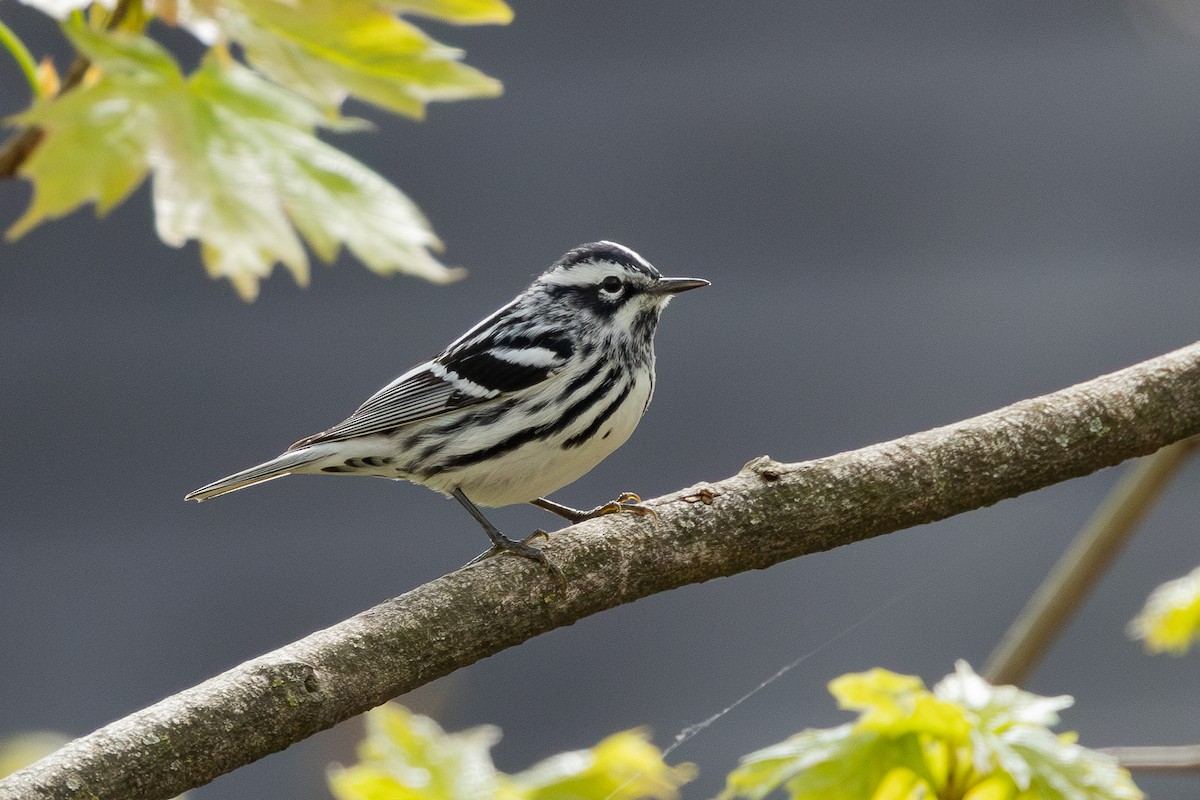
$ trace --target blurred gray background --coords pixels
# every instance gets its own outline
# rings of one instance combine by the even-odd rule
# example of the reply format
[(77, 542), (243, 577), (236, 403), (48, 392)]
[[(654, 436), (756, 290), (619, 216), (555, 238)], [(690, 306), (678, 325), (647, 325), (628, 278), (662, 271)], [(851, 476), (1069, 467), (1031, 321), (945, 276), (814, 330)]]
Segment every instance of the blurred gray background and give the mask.
[[(1160, 8), (1119, 2), (519, 3), (509, 28), (427, 27), (507, 85), (502, 99), (434, 106), (422, 125), (373, 113), (379, 130), (337, 140), (402, 187), (426, 212), (469, 278), (448, 288), (376, 276), (347, 259), (315, 271), (306, 291), (279, 270), (252, 306), (204, 276), (194, 247), (175, 252), (155, 241), (144, 188), (102, 223), (81, 212), (0, 249), (0, 734), (45, 728), (80, 734), (449, 571), (483, 550), (484, 535), (458, 506), (420, 487), (374, 480), (291, 478), (199, 506), (181, 502), (187, 490), (260, 460), (346, 416), (362, 399), (511, 297), (569, 246), (602, 237), (630, 244), (667, 273), (709, 277), (714, 286), (673, 303), (658, 334), (659, 394), (631, 442), (557, 499), (586, 507), (629, 489), (649, 496), (730, 474), (759, 453), (790, 461), (818, 457), (961, 419), (1107, 372), (1197, 340), (1200, 291), (1200, 42)], [(1114, 469), (928, 527), (643, 600), (537, 638), (401, 699), (451, 729), (495, 722), (506, 734), (494, 757), (509, 772), (631, 726), (649, 725), (660, 745), (884, 605), (888, 605), (675, 752), (702, 769), (686, 798), (712, 797), (739, 756), (803, 728), (843, 722), (824, 686), (832, 676), (877, 665), (938, 680), (962, 657), (979, 666), (1050, 565), (1119, 476)], [(1064, 723), (1090, 745), (1200, 742), (1195, 658), (1148, 657), (1122, 631), (1151, 588), (1197, 564), (1197, 463), (1190, 464), (1027, 685), (1039, 693), (1076, 695)], [(355, 720), (195, 791), (197, 800), (326, 798), (325, 765), (350, 759), (362, 727)], [(0, 14), (38, 49), (62, 51), (55, 28), (28, 8), (0, 0)], [(14, 113), (28, 102), (14, 66), (0, 57), (0, 113)], [(494, 520), (514, 535), (554, 521), (536, 508), (496, 510)], [(0, 183), (0, 225), (8, 226), (28, 201), (27, 185)], [(1198, 778), (1140, 779), (1154, 797), (1195, 796)]]

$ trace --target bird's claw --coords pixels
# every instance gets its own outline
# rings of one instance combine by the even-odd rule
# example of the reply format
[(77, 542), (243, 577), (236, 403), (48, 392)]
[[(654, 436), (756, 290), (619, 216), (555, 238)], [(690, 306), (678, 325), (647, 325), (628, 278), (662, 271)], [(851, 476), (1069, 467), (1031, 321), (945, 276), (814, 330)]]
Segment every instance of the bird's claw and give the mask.
[(542, 529), (537, 529), (531, 533), (531, 534), (521, 541), (521, 544), (528, 546), (534, 539), (542, 538), (549, 542), (549, 533)]
[(506, 538), (493, 544), (491, 548), (465, 564), (464, 568), (469, 567), (504, 553), (525, 558), (540, 563), (557, 583), (565, 590), (568, 585), (566, 577), (561, 568), (540, 549), (529, 544), (533, 540), (540, 537), (549, 539), (546, 531), (538, 529), (521, 541), (517, 541)]
[(643, 504), (640, 496), (632, 492), (623, 492), (616, 499), (585, 513), (581, 519), (593, 519), (598, 517), (616, 513), (631, 513), (641, 516), (649, 516), (659, 519), (658, 514), (654, 509)]

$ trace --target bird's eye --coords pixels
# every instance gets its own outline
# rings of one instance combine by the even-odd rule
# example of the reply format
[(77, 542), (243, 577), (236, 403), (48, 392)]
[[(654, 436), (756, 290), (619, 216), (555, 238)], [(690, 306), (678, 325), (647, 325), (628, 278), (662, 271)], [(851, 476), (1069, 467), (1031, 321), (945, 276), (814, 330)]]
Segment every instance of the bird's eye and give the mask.
[(607, 276), (601, 283), (601, 289), (606, 293), (616, 295), (620, 293), (622, 288), (622, 283), (619, 277), (613, 276)]

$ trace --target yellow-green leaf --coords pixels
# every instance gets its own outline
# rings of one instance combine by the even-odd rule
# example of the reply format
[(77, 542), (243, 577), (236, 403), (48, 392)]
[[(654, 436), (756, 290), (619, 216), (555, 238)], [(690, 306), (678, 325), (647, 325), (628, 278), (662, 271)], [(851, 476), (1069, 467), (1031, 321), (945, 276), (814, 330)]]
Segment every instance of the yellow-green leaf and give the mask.
[(412, 13), (437, 18), (447, 22), (464, 25), (487, 24), (508, 24), (513, 18), (512, 8), (500, 0), (382, 0), (388, 7), (402, 13)]
[(334, 795), (341, 800), (453, 800), (486, 797), (496, 781), (496, 771), (490, 756), (490, 749), (499, 739), (499, 731), (491, 726), (478, 727), (461, 733), (447, 734), (430, 718), (413, 714), (397, 704), (387, 704), (367, 714), (367, 738), (360, 747), (360, 764), (351, 767), (331, 769), (329, 779)]
[(1142, 794), (1133, 783), (1128, 773), (1114, 759), (1076, 744), (1068, 737), (1060, 737), (1045, 729), (1033, 726), (1020, 726), (996, 738), (994, 745), (1003, 772), (1012, 778), (1018, 789), (1040, 800), (1140, 800)]
[[(250, 63), (277, 82), (300, 93), (332, 114), (349, 95), (415, 118), (422, 118), (427, 102), (497, 96), (503, 90), (500, 82), (461, 62), (462, 51), (438, 43), (415, 26), (399, 18), (371, 0), (223, 0), (206, 15), (196, 8), (186, 23), (204, 22), (217, 28), (224, 37), (241, 45)], [(452, 6), (445, 13), (457, 13)]]
[(194, 75), (185, 78), (167, 52), (146, 38), (122, 33), (105, 34), (70, 24), (65, 30), (101, 70), (99, 79), (54, 102), (41, 102), (17, 120), (44, 128), (47, 138), (21, 170), (34, 184), (34, 202), (8, 233), (16, 237), (47, 217), (59, 216), (91, 200), (101, 213), (125, 197), (151, 170), (157, 230), (163, 241), (176, 247), (196, 239), (209, 274), (229, 279), (245, 300), (255, 298), (259, 283), (278, 261), (288, 267), (301, 284), (307, 282), (309, 265), (301, 238), (308, 241), (319, 257), (329, 262), (344, 245), (376, 272), (405, 272), (443, 283), (459, 276), (429, 255), (440, 244), (415, 206), (385, 179), (314, 135), (317, 124), (344, 127), (351, 123), (322, 111), (301, 97), (271, 83), (215, 51)]
[(884, 713), (889, 715), (899, 712), (902, 701), (926, 690), (924, 683), (919, 677), (898, 674), (881, 668), (876, 668), (864, 673), (850, 673), (834, 679), (829, 683), (829, 691), (838, 701), (840, 707), (849, 710), (863, 711), (872, 714)]
[(69, 736), (45, 731), (14, 735), (0, 740), (0, 779), (37, 761), (55, 751), (71, 740)]
[(94, 202), (101, 215), (125, 198), (145, 178), (160, 106), (172, 92), (182, 91), (185, 82), (170, 55), (148, 39), (119, 34), (109, 37), (90, 31), (85, 26), (66, 26), (69, 35), (105, 73), (100, 80), (57, 99), (40, 99), (28, 112), (13, 118), (18, 124), (41, 126), (46, 136), (20, 171), (34, 183), (33, 200), (23, 216), (7, 231), (8, 238), (17, 238), (44, 219), (62, 216), (85, 202)]
[(367, 717), (368, 737), (360, 747), (360, 762), (352, 767), (331, 769), (329, 779), (337, 800), (461, 800), (480, 798), (505, 800), (676, 800), (679, 787), (695, 774), (691, 765), (666, 766), (660, 751), (648, 742), (643, 732), (631, 731), (610, 736), (591, 749), (559, 754), (515, 775), (506, 775), (495, 770), (488, 752), (500, 736), (496, 728), (486, 727), (448, 735), (432, 720), (412, 713), (393, 703), (370, 712)]
[(1155, 589), (1148, 598), (1142, 610), (1129, 625), (1129, 635), (1143, 640), (1148, 651), (1155, 653), (1166, 652), (1179, 655), (1187, 652), (1200, 635), (1200, 567), (1187, 575), (1165, 583)]
[(102, 215), (122, 200), (142, 182), (148, 169), (147, 154), (151, 124), (151, 107), (122, 88), (107, 82), (88, 91), (68, 94), (56, 102), (42, 101), (16, 121), (41, 126), (46, 135), (43, 142), (22, 166), (21, 174), (33, 181), (33, 196), (29, 207), (7, 232), (7, 237), (14, 240), (45, 219), (57, 218), (88, 202), (95, 202), (98, 215)]
[(810, 729), (773, 746), (742, 757), (739, 767), (728, 776), (726, 788), (717, 800), (731, 800), (736, 797), (761, 800), (782, 786), (793, 800), (876, 800), (881, 789), (895, 791), (895, 781), (915, 792), (933, 788), (925, 772), (918, 740), (914, 734), (890, 736), (871, 731), (858, 731), (850, 724), (831, 729)]
[(1033, 694), (1009, 685), (993, 686), (975, 673), (965, 661), (956, 662), (956, 672), (942, 679), (934, 688), (934, 693), (939, 699), (960, 709), (969, 723), (973, 733), (1003, 734), (1025, 725), (1045, 730), (1059, 722), (1058, 712), (1071, 706), (1075, 700), (1068, 695), (1046, 697)]
[(1070, 735), (1056, 736), (1047, 726), (1058, 722), (1057, 712), (1071, 704), (1070, 697), (1039, 697), (1010, 686), (992, 687), (960, 661), (954, 674), (942, 680), (931, 693), (918, 678), (879, 670), (844, 676), (830, 683), (842, 706), (859, 712), (859, 721), (831, 729), (806, 731), (777, 745), (749, 754), (730, 776), (721, 800), (739, 797), (761, 800), (777, 788), (783, 787), (793, 800), (914, 800), (931, 797), (957, 797), (984, 800), (1138, 800), (1142, 797), (1127, 773), (1112, 759), (1078, 745)]
[(837, 699), (841, 708), (863, 712), (856, 726), (860, 730), (873, 730), (881, 732), (910, 732), (927, 733), (946, 739), (961, 739), (967, 735), (969, 728), (960, 708), (940, 700), (929, 692), (919, 678), (895, 673), (879, 668), (867, 672), (847, 674), (830, 682), (829, 690)]
[(514, 787), (524, 800), (637, 800), (642, 797), (657, 800), (676, 800), (679, 787), (695, 777), (695, 769), (689, 763), (671, 767), (663, 763), (661, 751), (649, 742), (644, 731), (626, 731), (606, 738), (591, 749), (559, 754), (513, 776), (511, 780)]

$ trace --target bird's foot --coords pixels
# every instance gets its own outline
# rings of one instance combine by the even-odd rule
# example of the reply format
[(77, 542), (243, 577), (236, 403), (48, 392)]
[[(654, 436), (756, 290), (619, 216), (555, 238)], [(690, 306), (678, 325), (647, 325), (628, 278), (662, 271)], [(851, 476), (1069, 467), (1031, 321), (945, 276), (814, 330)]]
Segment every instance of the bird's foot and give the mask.
[(641, 498), (634, 492), (623, 492), (614, 500), (586, 511), (560, 506), (556, 509), (547, 509), (559, 514), (574, 524), (588, 520), (612, 514), (629, 513), (658, 518), (657, 512), (652, 508), (643, 504)]
[(471, 566), (501, 554), (506, 553), (529, 559), (541, 564), (551, 576), (563, 589), (567, 589), (567, 581), (562, 569), (539, 548), (533, 546), (529, 543), (536, 538), (548, 538), (546, 531), (538, 529), (521, 541), (513, 540), (501, 534), (497, 537), (492, 538), (493, 544), (491, 548), (470, 561), (464, 567)]
[(644, 504), (639, 495), (632, 492), (622, 492), (617, 499), (592, 510), (586, 513), (588, 519), (615, 513), (632, 513), (639, 516), (650, 516), (657, 520), (659, 516), (653, 508)]

